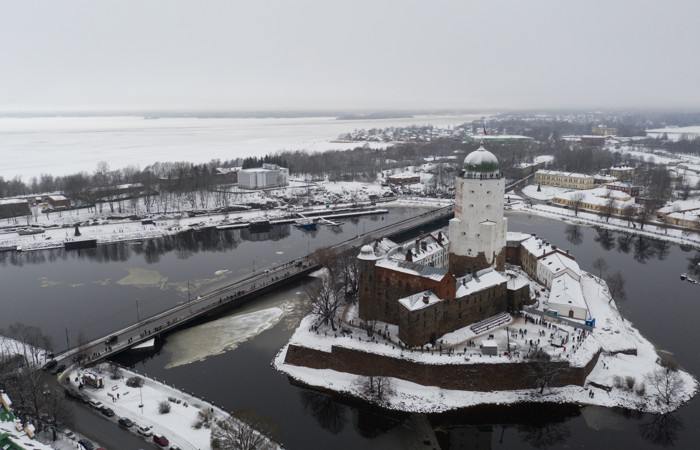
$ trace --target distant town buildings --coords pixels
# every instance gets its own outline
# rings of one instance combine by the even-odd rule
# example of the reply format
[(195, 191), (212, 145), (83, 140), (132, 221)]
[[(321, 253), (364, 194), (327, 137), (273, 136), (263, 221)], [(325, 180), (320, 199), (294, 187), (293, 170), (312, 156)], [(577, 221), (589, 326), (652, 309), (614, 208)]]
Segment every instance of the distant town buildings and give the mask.
[(245, 189), (261, 189), (285, 186), (288, 184), (289, 169), (273, 164), (264, 164), (259, 168), (255, 168), (241, 169), (238, 173), (238, 187)]
[(614, 166), (609, 169), (609, 174), (614, 177), (621, 181), (632, 181), (636, 173), (636, 167), (621, 165), (623, 166)]
[(387, 176), (387, 182), (391, 185), (408, 185), (413, 184), (420, 183), (420, 175), (416, 173), (410, 172), (401, 172)]
[(664, 139), (672, 141), (693, 140), (700, 139), (700, 126), (687, 126), (685, 127), (673, 127), (652, 129), (646, 130), (647, 137), (658, 139)]
[(598, 136), (616, 136), (618, 131), (617, 128), (603, 125), (592, 126), (592, 134)]

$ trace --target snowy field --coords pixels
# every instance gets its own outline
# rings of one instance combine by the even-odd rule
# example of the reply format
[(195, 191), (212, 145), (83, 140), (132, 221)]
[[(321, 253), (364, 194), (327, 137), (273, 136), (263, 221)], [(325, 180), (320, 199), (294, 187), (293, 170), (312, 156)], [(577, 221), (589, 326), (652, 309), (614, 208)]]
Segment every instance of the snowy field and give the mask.
[[(365, 120), (337, 120), (333, 117), (277, 118), (175, 118), (147, 119), (137, 116), (97, 117), (64, 117), (0, 118), (0, 177), (11, 178), (18, 175), (25, 179), (45, 173), (63, 175), (80, 171), (94, 171), (99, 161), (107, 161), (114, 169), (131, 165), (143, 167), (158, 161), (172, 161), (207, 162), (213, 159), (232, 159), (237, 157), (260, 156), (282, 150), (300, 150), (317, 151), (355, 148), (366, 143), (342, 143), (333, 142), (340, 134), (361, 128), (365, 129), (417, 125), (452, 126), (468, 122), (483, 115), (427, 115), (408, 118)], [(375, 147), (386, 147), (384, 143), (367, 143)]]

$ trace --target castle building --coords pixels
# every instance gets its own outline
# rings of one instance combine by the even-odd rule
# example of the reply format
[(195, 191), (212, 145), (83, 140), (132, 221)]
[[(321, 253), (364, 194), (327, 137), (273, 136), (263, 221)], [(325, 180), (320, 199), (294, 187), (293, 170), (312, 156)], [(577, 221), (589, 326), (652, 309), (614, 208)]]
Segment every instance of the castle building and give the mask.
[(377, 321), (398, 326), (400, 340), (410, 346), (419, 346), (434, 342), (445, 334), (499, 315), (507, 316), (506, 312), (518, 310), (531, 301), (529, 283), (512, 283), (512, 275), (503, 271), (506, 258), (507, 223), (503, 211), (503, 202), (505, 183), (500, 171), (497, 158), (481, 146), (465, 158), (463, 170), (457, 177), (456, 184), (455, 217), (450, 221), (447, 239), (440, 233), (419, 238), (415, 243), (388, 249), (379, 242), (364, 246), (358, 256), (359, 270), (359, 317), (366, 321)]
[(493, 266), (500, 270), (504, 268), (507, 227), (507, 220), (504, 216), (503, 200), (505, 189), (505, 181), (501, 174), (497, 158), (481, 145), (477, 150), (470, 153), (465, 159), (462, 172), (457, 178), (455, 184), (455, 217), (450, 220), (448, 233), (450, 241), (449, 270), (459, 276)]

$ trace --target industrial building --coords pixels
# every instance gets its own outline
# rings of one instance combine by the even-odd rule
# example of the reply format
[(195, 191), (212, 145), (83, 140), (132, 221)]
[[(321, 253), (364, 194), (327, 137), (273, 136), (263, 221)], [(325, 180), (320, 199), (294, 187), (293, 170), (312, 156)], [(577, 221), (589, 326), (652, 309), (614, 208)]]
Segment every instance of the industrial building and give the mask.
[(261, 189), (285, 186), (288, 184), (289, 169), (273, 164), (264, 164), (259, 168), (253, 168), (243, 169), (238, 172), (238, 187), (245, 189)]

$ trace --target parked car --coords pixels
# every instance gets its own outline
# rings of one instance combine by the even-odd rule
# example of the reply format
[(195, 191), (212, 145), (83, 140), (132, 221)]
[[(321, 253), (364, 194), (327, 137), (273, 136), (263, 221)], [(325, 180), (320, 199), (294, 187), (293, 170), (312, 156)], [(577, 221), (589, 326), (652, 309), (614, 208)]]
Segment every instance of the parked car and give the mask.
[(94, 400), (93, 401), (92, 399), (88, 401), (88, 404), (92, 407), (99, 410), (100, 409), (104, 406), (100, 401)]
[(137, 431), (137, 433), (145, 437), (149, 437), (153, 435), (153, 434), (150, 428), (152, 427), (148, 426), (138, 426)]
[(73, 431), (68, 429), (65, 429), (63, 433), (66, 438), (71, 440), (75, 440), (76, 438), (76, 437)]
[(47, 371), (53, 369), (56, 365), (57, 367), (57, 361), (55, 360), (50, 360), (43, 366), (43, 370)]
[(118, 420), (118, 424), (123, 427), (125, 428), (129, 428), (133, 426), (135, 424), (128, 418), (124, 417), (120, 417)]
[(95, 448), (93, 444), (89, 441), (85, 439), (82, 439), (78, 441), (79, 445), (85, 450), (94, 450)]
[(67, 367), (63, 364), (59, 365), (52, 370), (51, 369), (51, 374), (57, 375), (63, 372), (66, 368)]
[(160, 434), (157, 434), (153, 435), (153, 441), (157, 444), (163, 447), (167, 447), (169, 444), (169, 440), (164, 436)]
[(176, 445), (175, 446), (174, 444), (169, 447), (169, 450), (182, 450), (180, 446)]
[(104, 406), (100, 409), (100, 410), (102, 414), (108, 417), (112, 417), (116, 414), (114, 412), (111, 408)]

